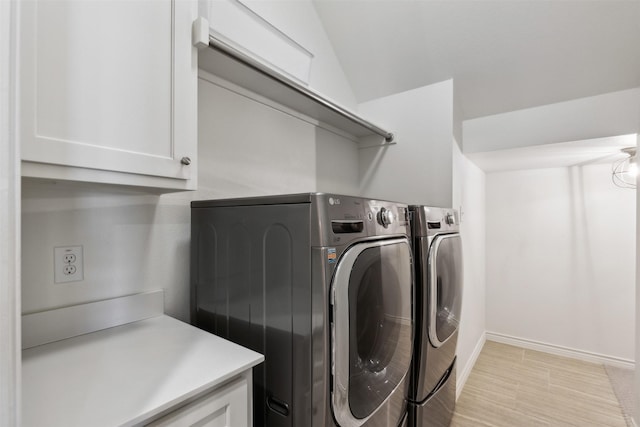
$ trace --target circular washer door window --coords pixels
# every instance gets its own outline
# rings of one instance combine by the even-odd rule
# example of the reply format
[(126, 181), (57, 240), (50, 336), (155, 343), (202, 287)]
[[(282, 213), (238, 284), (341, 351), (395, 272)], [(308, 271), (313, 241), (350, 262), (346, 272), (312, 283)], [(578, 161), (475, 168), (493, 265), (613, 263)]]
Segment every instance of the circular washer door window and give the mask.
[(412, 294), (413, 286), (411, 252), (407, 239), (392, 239), (358, 244), (349, 249), (340, 259), (332, 284), (333, 306), (332, 341), (334, 376), (332, 395), (334, 414), (340, 425), (355, 426), (363, 424), (403, 382), (409, 368), (412, 350)]

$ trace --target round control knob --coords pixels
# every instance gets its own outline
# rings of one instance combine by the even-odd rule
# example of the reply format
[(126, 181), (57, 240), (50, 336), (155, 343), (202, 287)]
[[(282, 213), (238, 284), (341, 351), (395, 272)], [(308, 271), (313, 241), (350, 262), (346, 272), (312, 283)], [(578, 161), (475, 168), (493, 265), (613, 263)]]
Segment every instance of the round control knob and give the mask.
[(394, 219), (393, 212), (383, 207), (378, 213), (377, 217), (378, 221), (383, 227), (387, 228), (390, 224), (394, 222)]
[(446, 223), (449, 225), (454, 225), (455, 223), (455, 218), (454, 214), (450, 212), (446, 214)]

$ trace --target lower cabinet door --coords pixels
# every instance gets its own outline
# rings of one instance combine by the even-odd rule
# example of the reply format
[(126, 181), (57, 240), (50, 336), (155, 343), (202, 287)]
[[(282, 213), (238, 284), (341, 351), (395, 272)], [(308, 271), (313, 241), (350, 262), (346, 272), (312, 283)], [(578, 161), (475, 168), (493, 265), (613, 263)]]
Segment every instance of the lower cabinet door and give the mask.
[(248, 413), (251, 408), (248, 408), (248, 384), (246, 378), (242, 377), (233, 382), (216, 390), (189, 404), (147, 425), (154, 427), (185, 427), (189, 426), (208, 427), (249, 427)]

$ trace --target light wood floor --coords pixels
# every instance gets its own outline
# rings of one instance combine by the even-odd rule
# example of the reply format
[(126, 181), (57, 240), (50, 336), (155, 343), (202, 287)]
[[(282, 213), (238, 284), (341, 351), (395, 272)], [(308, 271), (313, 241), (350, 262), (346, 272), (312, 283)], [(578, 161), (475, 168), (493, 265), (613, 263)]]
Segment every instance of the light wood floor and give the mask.
[(487, 341), (470, 375), (457, 403), (451, 427), (480, 427), (484, 426), (509, 427), (525, 427), (532, 426), (627, 427), (626, 422), (607, 375), (602, 365), (590, 363), (498, 343)]

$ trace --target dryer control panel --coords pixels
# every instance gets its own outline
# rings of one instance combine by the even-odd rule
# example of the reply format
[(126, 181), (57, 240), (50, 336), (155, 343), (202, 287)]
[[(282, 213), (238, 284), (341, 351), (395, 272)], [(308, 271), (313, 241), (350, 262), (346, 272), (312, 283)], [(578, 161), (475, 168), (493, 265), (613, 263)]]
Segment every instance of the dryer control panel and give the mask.
[(423, 237), (446, 233), (455, 233), (459, 232), (460, 224), (459, 212), (455, 209), (412, 205), (409, 208), (412, 213), (413, 219), (413, 234), (417, 237), (421, 236)]

